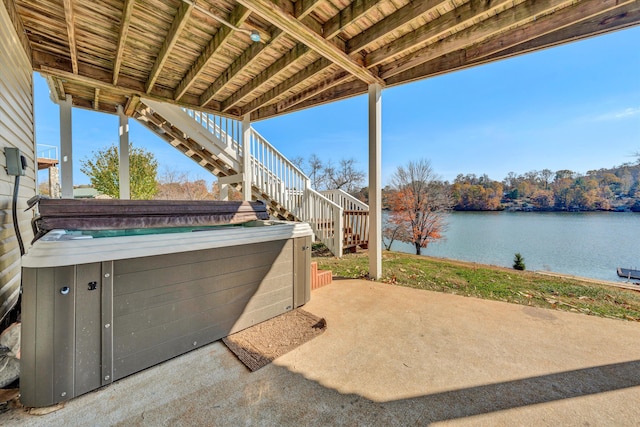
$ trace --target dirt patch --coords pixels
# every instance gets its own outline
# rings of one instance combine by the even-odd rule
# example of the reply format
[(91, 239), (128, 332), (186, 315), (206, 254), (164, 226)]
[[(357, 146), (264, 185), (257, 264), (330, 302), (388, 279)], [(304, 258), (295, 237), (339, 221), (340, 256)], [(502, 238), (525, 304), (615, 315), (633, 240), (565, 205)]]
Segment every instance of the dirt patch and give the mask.
[(229, 336), (222, 339), (226, 346), (252, 371), (259, 369), (277, 358), (285, 354), (324, 332), (327, 321), (301, 309), (296, 309)]

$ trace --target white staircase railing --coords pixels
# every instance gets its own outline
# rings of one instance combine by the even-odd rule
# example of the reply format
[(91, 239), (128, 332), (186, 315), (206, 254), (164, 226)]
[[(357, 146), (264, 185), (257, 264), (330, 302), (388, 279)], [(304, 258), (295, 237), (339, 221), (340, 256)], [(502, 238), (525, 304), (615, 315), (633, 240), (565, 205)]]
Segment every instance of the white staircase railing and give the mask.
[(176, 106), (143, 99), (142, 101), (165, 120), (205, 147), (211, 150), (217, 157), (233, 166), (235, 170), (240, 171), (246, 147), (250, 154), (250, 179), (254, 197), (261, 199), (269, 199), (271, 207), (288, 213), (297, 219), (310, 224), (318, 240), (322, 241), (333, 254), (342, 257), (343, 241), (343, 207), (310, 188), (310, 179), (254, 129), (250, 129), (250, 140), (245, 143), (243, 136), (242, 122), (233, 119), (181, 108)]
[(338, 189), (332, 190), (324, 190), (319, 193), (340, 206), (345, 210), (356, 211), (368, 211), (369, 209), (368, 205), (342, 190)]

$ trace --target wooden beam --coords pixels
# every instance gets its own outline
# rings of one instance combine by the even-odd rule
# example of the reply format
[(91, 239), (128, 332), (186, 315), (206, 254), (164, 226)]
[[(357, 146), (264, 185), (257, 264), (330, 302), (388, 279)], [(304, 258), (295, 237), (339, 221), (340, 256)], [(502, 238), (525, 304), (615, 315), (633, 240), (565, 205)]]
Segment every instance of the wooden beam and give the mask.
[(163, 43), (155, 61), (146, 84), (145, 91), (150, 93), (163, 67), (178, 39), (180, 34), (187, 22), (193, 8), (193, 4), (191, 3), (181, 2), (167, 35)]
[(97, 111), (98, 109), (99, 111), (99, 103), (100, 89), (95, 87), (94, 92), (93, 109)]
[(492, 55), (483, 57), (484, 60), (496, 60), (503, 59), (530, 52), (548, 48), (580, 40), (591, 37), (640, 25), (640, 3), (634, 2), (611, 10), (603, 14), (595, 16), (589, 19), (535, 39), (503, 50)]
[(67, 29), (68, 40), (69, 44), (70, 58), (74, 75), (78, 73), (78, 68), (77, 47), (75, 37), (75, 17), (73, 9), (73, 5), (72, 0), (63, 0), (65, 15), (65, 21)]
[[(34, 71), (49, 75), (91, 88), (100, 88), (103, 97), (112, 94), (126, 96), (138, 96), (204, 111), (221, 115), (219, 102), (210, 102), (205, 109), (197, 105), (198, 97), (194, 96), (185, 96), (179, 101), (173, 100), (173, 90), (157, 88), (148, 94), (144, 91), (144, 83), (126, 76), (121, 76), (118, 85), (111, 84), (111, 73), (100, 68), (81, 63), (79, 63), (79, 74), (74, 74), (59, 68), (60, 64), (54, 56), (34, 51)], [(238, 118), (229, 114), (221, 114), (229, 117)]]
[(499, 0), (491, 2), (470, 2), (456, 8), (449, 12), (410, 32), (377, 50), (373, 51), (366, 55), (365, 64), (368, 68), (378, 65), (395, 56), (399, 56), (410, 49), (414, 49), (421, 45), (434, 42), (447, 35), (459, 28), (463, 29), (480, 19), (484, 19), (496, 13), (494, 12), (506, 4), (512, 3), (512, 0)]
[(222, 73), (200, 96), (199, 105), (204, 106), (211, 102), (217, 93), (223, 89), (234, 78), (244, 69), (253, 63), (258, 60), (259, 55), (268, 47), (277, 41), (280, 37), (284, 36), (284, 32), (279, 29), (275, 29), (272, 35), (270, 44), (253, 43)]
[(330, 88), (312, 98), (300, 103), (285, 111), (277, 111), (276, 104), (272, 104), (251, 113), (252, 121), (261, 120), (281, 114), (289, 113), (329, 103), (367, 93), (368, 85), (360, 80), (353, 80)]
[[(313, 51), (307, 47), (299, 43), (288, 52), (233, 94), (223, 101), (222, 106), (222, 111), (228, 111), (240, 102), (252, 92), (268, 82), (271, 79), (292, 65), (297, 61), (302, 59), (309, 53)], [(347, 16), (351, 19), (356, 19), (370, 9), (376, 2), (375, 0), (365, 0), (363, 5), (363, 0), (357, 0), (355, 6), (347, 7), (351, 11), (344, 14), (339, 13), (335, 16), (342, 17), (338, 19), (340, 25), (346, 25)], [(296, 17), (303, 18), (307, 16), (320, 2), (315, 0), (302, 0), (295, 3), (296, 9)], [(339, 31), (332, 31), (330, 34), (324, 33), (324, 38), (331, 39), (337, 35)]]
[(135, 0), (124, 0), (122, 15), (120, 22), (118, 43), (116, 51), (116, 56), (114, 61), (113, 76), (112, 84), (116, 85), (118, 81), (118, 78), (122, 62), (126, 40), (128, 34), (131, 17)]
[(31, 46), (29, 38), (27, 37), (25, 29), (21, 17), (17, 11), (15, 1), (9, 0), (10, 1), (5, 0), (4, 3), (7, 12), (13, 24), (14, 29), (16, 34), (19, 39), (24, 51), (31, 62)]
[[(609, 10), (563, 28), (525, 42), (508, 42), (510, 33), (501, 34), (491, 39), (483, 41), (467, 48), (441, 56), (408, 71), (395, 75), (387, 80), (387, 84), (392, 85), (404, 84), (411, 81), (415, 81), (466, 68), (511, 57), (604, 33), (640, 24), (640, 5), (636, 2), (627, 2), (626, 4)], [(545, 19), (551, 19), (555, 14), (539, 19), (544, 23)], [(517, 33), (518, 29), (511, 30)]]
[(320, 58), (302, 71), (293, 76), (254, 100), (242, 108), (242, 115), (250, 113), (273, 100), (278, 95), (284, 93), (292, 89), (306, 80), (323, 71), (333, 65), (327, 58)]
[(238, 2), (246, 6), (251, 10), (289, 34), (300, 42), (304, 44), (363, 81), (370, 84), (374, 83), (385, 84), (382, 80), (350, 57), (344, 52), (315, 32), (291, 15), (288, 14), (268, 0), (238, 0)]
[(294, 13), (297, 19), (303, 19), (316, 9), (318, 5), (322, 3), (322, 0), (299, 0), (294, 3)]
[(130, 116), (128, 117), (133, 117), (136, 110), (140, 101), (140, 97), (135, 95), (130, 97), (129, 97), (125, 106), (123, 110), (125, 115)]
[(227, 111), (252, 92), (266, 83), (271, 79), (302, 58), (311, 50), (300, 44), (296, 44), (296, 46), (272, 64), (246, 84), (232, 94), (232, 95), (222, 102), (222, 110)]
[(51, 77), (53, 76), (44, 76), (48, 86), (50, 94), (50, 97), (52, 101), (57, 103), (57, 101), (62, 100), (64, 100), (64, 97), (61, 97), (59, 94), (57, 83), (55, 78)]
[(324, 23), (322, 27), (322, 34), (325, 39), (330, 39), (336, 36), (347, 26), (366, 14), (370, 10), (379, 3), (377, 0), (355, 0), (337, 14)]
[(486, 39), (505, 30), (535, 20), (537, 15), (543, 15), (551, 12), (556, 9), (565, 7), (573, 3), (573, 0), (527, 0), (527, 1), (483, 21), (482, 25), (478, 24), (456, 33), (434, 44), (417, 51), (381, 68), (381, 75), (385, 79), (446, 54), (471, 45), (476, 42)]
[(319, 94), (352, 78), (353, 76), (346, 71), (340, 70), (340, 71), (321, 81), (297, 93), (286, 99), (276, 103), (276, 107), (277, 111), (285, 111)]
[[(234, 32), (231, 28), (222, 24), (218, 30), (202, 52), (194, 64), (192, 64), (188, 71), (179, 84), (176, 89), (174, 99), (179, 100), (186, 92), (210, 63), (215, 54), (219, 51), (222, 46), (227, 42)], [(243, 23), (250, 15), (250, 11), (242, 5), (237, 5), (230, 15), (229, 22), (236, 27), (240, 27)]]
[(436, 9), (444, 0), (424, 0), (419, 1), (411, 2), (390, 15), (381, 20), (369, 28), (363, 31), (348, 41), (346, 45), (346, 52), (350, 54), (364, 49), (386, 36), (391, 32), (408, 24), (425, 14)]

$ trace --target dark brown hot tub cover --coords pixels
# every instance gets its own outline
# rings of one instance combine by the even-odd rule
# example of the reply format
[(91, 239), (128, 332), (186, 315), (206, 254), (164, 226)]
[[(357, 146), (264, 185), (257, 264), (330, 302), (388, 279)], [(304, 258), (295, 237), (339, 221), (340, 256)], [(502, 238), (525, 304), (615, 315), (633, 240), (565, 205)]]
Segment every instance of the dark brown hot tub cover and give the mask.
[(38, 204), (39, 216), (33, 219), (32, 224), (35, 237), (34, 241), (53, 229), (77, 230), (120, 230), (125, 229), (206, 226), (225, 224), (237, 224), (259, 219), (263, 220), (270, 219), (265, 205), (261, 202), (219, 201), (137, 200), (73, 199), (50, 199), (37, 197), (29, 201), (30, 208)]

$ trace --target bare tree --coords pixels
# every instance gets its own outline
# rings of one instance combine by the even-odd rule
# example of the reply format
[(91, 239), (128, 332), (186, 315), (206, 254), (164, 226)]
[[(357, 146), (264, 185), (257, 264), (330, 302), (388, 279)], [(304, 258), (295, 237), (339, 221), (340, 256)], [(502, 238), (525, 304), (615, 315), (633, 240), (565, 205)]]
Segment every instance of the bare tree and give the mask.
[(331, 189), (341, 189), (347, 192), (351, 193), (356, 191), (360, 184), (364, 182), (365, 175), (363, 171), (355, 169), (355, 159), (351, 158), (352, 159), (341, 159), (339, 163), (338, 167), (334, 167), (330, 161), (324, 169)]
[(406, 167), (402, 166), (398, 167), (392, 179), (394, 190), (389, 202), (391, 209), (389, 221), (399, 227), (394, 237), (399, 240), (414, 244), (417, 256), (421, 254), (421, 249), (426, 248), (429, 243), (442, 237), (442, 232), (446, 229), (445, 214), (452, 206), (452, 200), (447, 187), (434, 172), (428, 160), (422, 159), (418, 161), (410, 161)]

